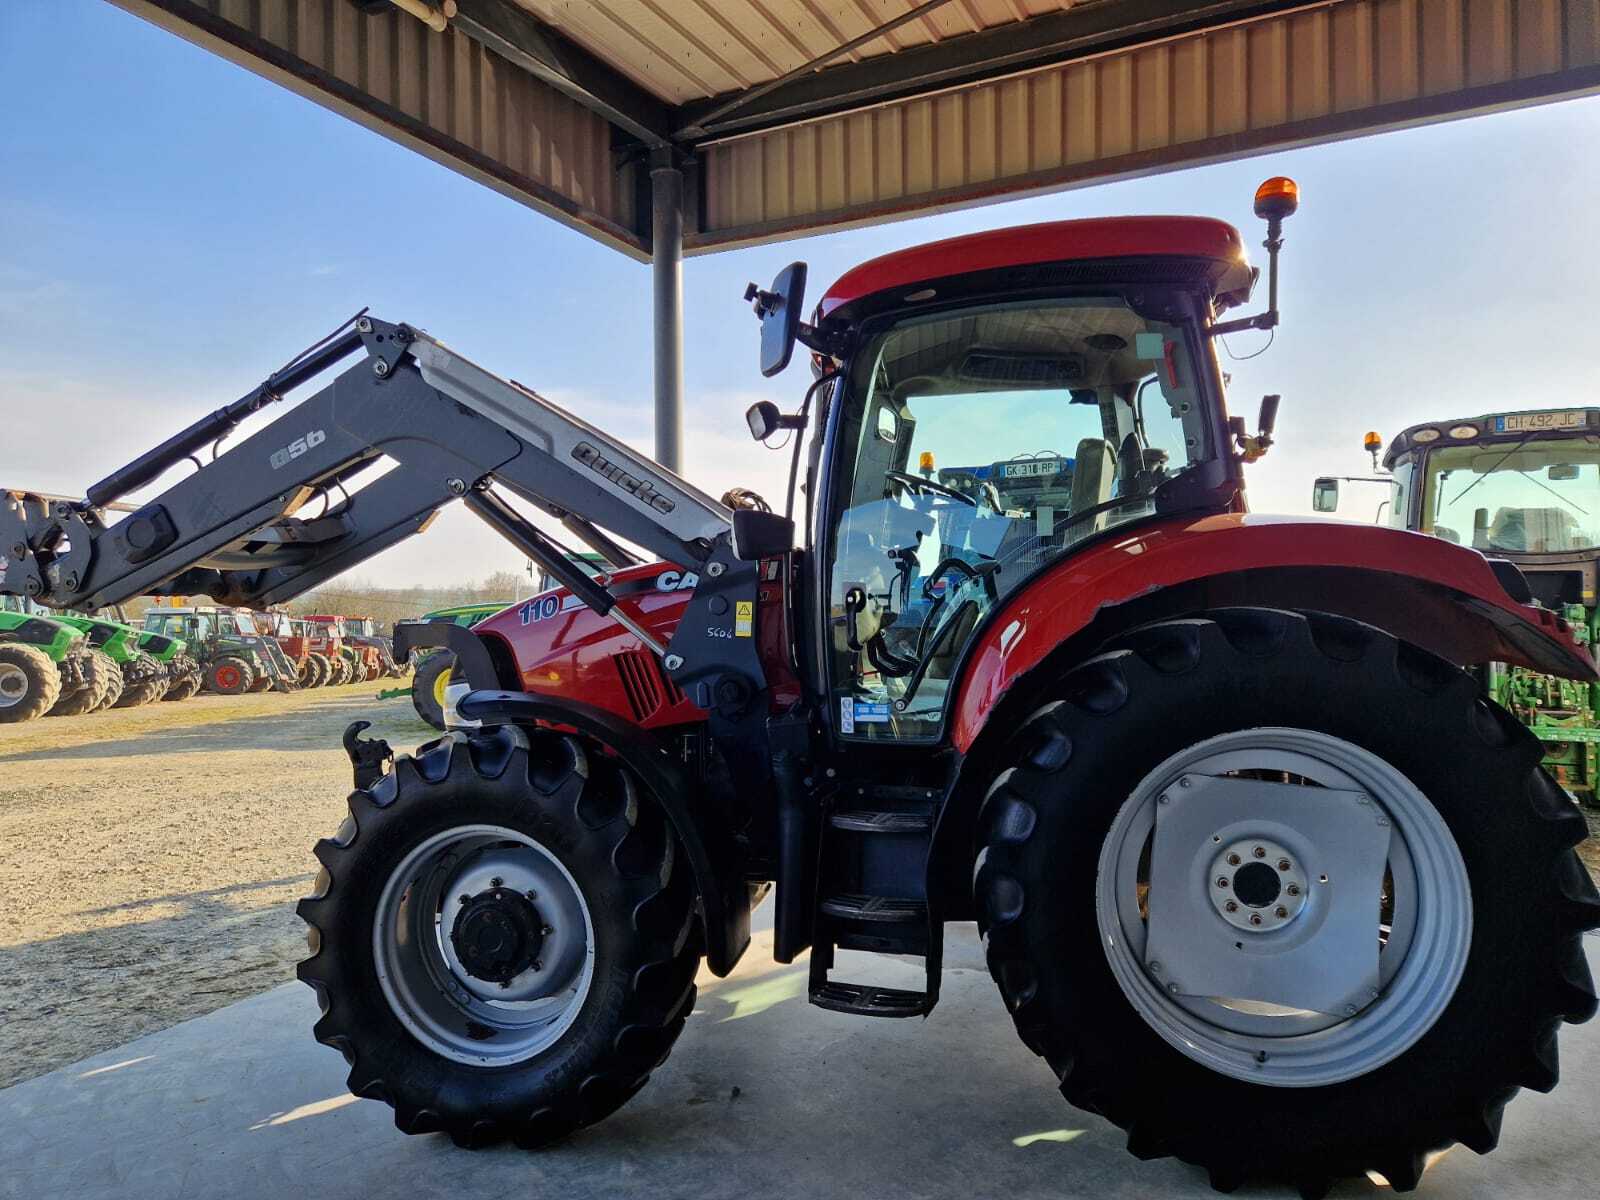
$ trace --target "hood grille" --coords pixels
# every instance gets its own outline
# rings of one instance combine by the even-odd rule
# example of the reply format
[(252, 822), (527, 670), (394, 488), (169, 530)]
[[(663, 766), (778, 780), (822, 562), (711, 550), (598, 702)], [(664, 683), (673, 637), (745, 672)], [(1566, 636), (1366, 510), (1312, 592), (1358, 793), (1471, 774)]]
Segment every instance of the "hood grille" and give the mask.
[(658, 659), (652, 654), (642, 651), (630, 651), (613, 655), (612, 659), (635, 720), (642, 722), (666, 707), (672, 707), (684, 701), (684, 694), (666, 675)]

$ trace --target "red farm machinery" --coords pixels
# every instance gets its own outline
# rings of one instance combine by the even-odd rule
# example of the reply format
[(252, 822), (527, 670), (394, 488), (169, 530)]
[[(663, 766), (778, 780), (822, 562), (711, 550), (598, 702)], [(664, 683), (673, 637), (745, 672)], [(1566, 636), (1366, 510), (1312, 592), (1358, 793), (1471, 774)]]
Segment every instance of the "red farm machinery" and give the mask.
[[(1209, 218), (1139, 217), (1068, 221), (975, 235), (897, 252), (850, 270), (806, 311), (802, 263), (748, 294), (760, 318), (762, 371), (775, 375), (801, 344), (814, 377), (793, 413), (762, 402), (746, 415), (754, 436), (792, 441), (789, 501), (721, 503), (602, 431), (410, 326), (362, 314), (266, 381), (67, 503), (12, 493), (0, 518), (3, 589), (82, 609), (164, 590), (264, 608), (302, 593), (425, 527), (440, 507), (458, 499), (561, 584), (482, 624), (400, 626), (398, 657), (424, 644), (448, 647), (466, 684), (459, 727), (408, 755), (347, 729), (356, 786), (344, 825), (314, 848), (323, 870), (300, 908), (311, 946), (298, 972), (322, 1001), (315, 1036), (347, 1057), (351, 1091), (391, 1105), (401, 1130), (537, 1146), (599, 1120), (624, 1103), (667, 1056), (693, 1007), (698, 968), (725, 976), (750, 944), (751, 907), (771, 892), (777, 960), (809, 954), (810, 1002), (858, 1018), (925, 1017), (938, 1003), (946, 924), (973, 920), (1020, 1038), (1054, 1070), (1066, 1099), (1127, 1129), (1132, 1152), (1199, 1163), (1218, 1187), (1280, 1179), (1316, 1196), (1338, 1179), (1375, 1169), (1401, 1190), (1415, 1185), (1428, 1152), (1457, 1141), (1487, 1152), (1516, 1089), (1557, 1083), (1556, 1029), (1596, 1010), (1580, 935), (1600, 921), (1600, 902), (1575, 853), (1585, 821), (1540, 767), (1540, 746), (1463, 668), (1499, 661), (1570, 679), (1594, 678), (1594, 659), (1556, 614), (1526, 602), (1515, 565), (1408, 530), (1248, 514), (1243, 469), (1272, 444), (1276, 396), (1254, 431), (1226, 410), (1216, 336), (1277, 324), (1276, 263), (1294, 186), (1274, 179), (1258, 194), (1273, 282), (1266, 312), (1236, 317), (1258, 280), (1234, 228)], [(329, 383), (128, 515), (104, 507), (346, 358)], [(907, 956), (926, 965), (924, 985), (907, 991), (840, 975), (861, 951)], [(593, 576), (545, 524), (589, 545), (611, 568)]]

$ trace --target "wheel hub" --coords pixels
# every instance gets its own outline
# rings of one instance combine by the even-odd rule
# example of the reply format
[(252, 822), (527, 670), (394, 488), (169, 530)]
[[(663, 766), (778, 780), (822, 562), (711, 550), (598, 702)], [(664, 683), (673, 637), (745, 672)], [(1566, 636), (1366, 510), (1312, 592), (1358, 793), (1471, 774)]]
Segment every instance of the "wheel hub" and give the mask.
[(496, 887), (472, 897), (464, 897), (450, 935), (458, 960), (467, 973), (478, 979), (496, 983), (507, 982), (530, 968), (540, 968), (539, 955), (545, 940), (545, 922), (526, 895), (501, 887)]
[(10, 707), (17, 703), (28, 693), (28, 679), (22, 670), (10, 664), (0, 664), (0, 707)]
[[(1236, 929), (1253, 934), (1269, 933), (1290, 924), (1304, 909), (1310, 892), (1296, 857), (1285, 847), (1267, 837), (1247, 838), (1232, 841), (1212, 860), (1208, 893), (1211, 903), (1223, 920)], [(1213, 834), (1213, 843), (1222, 835)]]

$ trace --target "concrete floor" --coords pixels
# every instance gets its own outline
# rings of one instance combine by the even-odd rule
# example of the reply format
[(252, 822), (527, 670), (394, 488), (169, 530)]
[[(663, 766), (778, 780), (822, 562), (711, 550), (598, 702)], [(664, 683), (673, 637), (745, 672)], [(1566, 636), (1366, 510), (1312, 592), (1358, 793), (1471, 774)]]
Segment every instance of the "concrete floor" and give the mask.
[[(726, 981), (703, 977), (700, 1002), (669, 1062), (622, 1112), (559, 1147), (542, 1152), (458, 1150), (443, 1136), (406, 1138), (394, 1130), (388, 1107), (346, 1095), (343, 1059), (308, 1036), (316, 1008), (309, 989), (291, 984), (0, 1092), (0, 1195), (21, 1200), (222, 1197), (237, 1200), (303, 1195), (319, 1198), (560, 1196), (581, 1200), (868, 1197), (1071, 1198), (1214, 1197), (1201, 1173), (1170, 1161), (1142, 1164), (1125, 1153), (1121, 1132), (1062, 1103), (1047, 1069), (1019, 1044), (983, 966), (972, 927), (951, 927), (943, 1001), (928, 1021), (866, 1021), (817, 1010), (804, 1003), (804, 964), (780, 969), (770, 962), (770, 934), (760, 934), (741, 968)], [(1484, 1159), (1458, 1147), (1433, 1164), (1420, 1194), (1462, 1200), (1592, 1200), (1600, 1191), (1600, 1022), (1562, 1034), (1563, 1084), (1551, 1097), (1525, 1093), (1508, 1110), (1501, 1149)], [(911, 969), (886, 961), (875, 978), (913, 984)], [(1367, 1197), (1385, 1189), (1352, 1180), (1334, 1195)], [(1589, 940), (1591, 961), (1600, 968), (1600, 942)], [(1240, 1194), (1285, 1195), (1259, 1187)]]

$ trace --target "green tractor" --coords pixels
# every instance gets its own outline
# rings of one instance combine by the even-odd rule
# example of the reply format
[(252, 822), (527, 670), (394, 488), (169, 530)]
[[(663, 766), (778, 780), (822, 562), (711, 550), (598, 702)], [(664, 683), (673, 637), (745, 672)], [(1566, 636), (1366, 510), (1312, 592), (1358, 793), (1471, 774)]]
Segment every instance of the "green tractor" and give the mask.
[(184, 641), (199, 664), (203, 689), (223, 695), (235, 695), (272, 689), (288, 692), (298, 688), (298, 672), (274, 638), (262, 634), (248, 611), (219, 606), (179, 606), (159, 605), (146, 612), (143, 624), (144, 632)]
[[(1530, 599), (1567, 621), (1577, 639), (1593, 648), (1597, 643), (1597, 578), (1600, 574), (1600, 408), (1504, 413), (1417, 424), (1397, 435), (1382, 458), (1383, 474), (1318, 478), (1314, 484), (1313, 507), (1321, 513), (1337, 510), (1340, 482), (1381, 483), (1388, 489), (1377, 509), (1380, 521), (1471, 547), (1520, 569)], [(1521, 666), (1490, 663), (1481, 669), (1487, 694), (1521, 720), (1544, 745), (1544, 767), (1576, 800), (1600, 807), (1600, 685), (1549, 676)], [(1381, 438), (1369, 432), (1366, 443), (1376, 465)]]
[(119, 622), (63, 611), (49, 614), (55, 619), (83, 633), (89, 645), (105, 654), (117, 667), (117, 681), (114, 688), (115, 695), (109, 696), (103, 707), (131, 708), (158, 700), (167, 692), (171, 679), (165, 666), (138, 645), (141, 630)]
[[(457, 663), (451, 651), (442, 648), (417, 656), (413, 661), (415, 672), (409, 687), (389, 689), (379, 694), (380, 699), (409, 695), (419, 718), (437, 729), (445, 729), (446, 691)], [(467, 628), (511, 606), (512, 601), (471, 604), (437, 609), (405, 624), (452, 624)], [(402, 670), (408, 665), (403, 663), (399, 665)]]
[(0, 723), (18, 723), (46, 715), (79, 715), (103, 706), (114, 682), (120, 683), (120, 673), (106, 654), (91, 647), (81, 631), (57, 619), (29, 612), (26, 602), (17, 596), (0, 597)]

